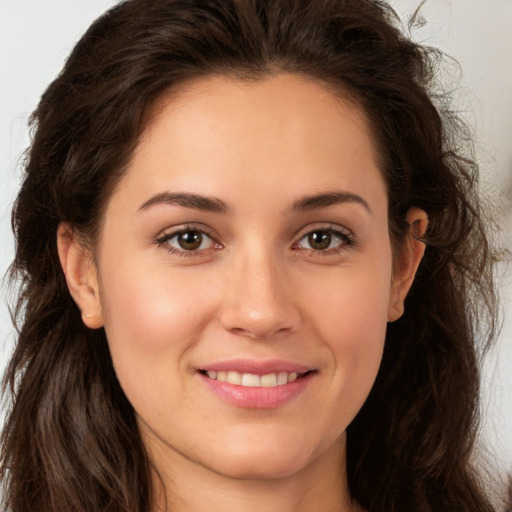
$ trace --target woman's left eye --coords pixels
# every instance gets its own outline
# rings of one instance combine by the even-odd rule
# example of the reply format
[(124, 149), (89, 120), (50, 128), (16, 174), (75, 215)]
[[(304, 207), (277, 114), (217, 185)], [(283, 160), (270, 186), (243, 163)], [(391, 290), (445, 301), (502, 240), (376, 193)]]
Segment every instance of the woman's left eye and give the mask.
[(294, 246), (294, 248), (303, 249), (311, 251), (335, 252), (345, 246), (354, 244), (350, 233), (330, 228), (319, 228), (306, 233)]

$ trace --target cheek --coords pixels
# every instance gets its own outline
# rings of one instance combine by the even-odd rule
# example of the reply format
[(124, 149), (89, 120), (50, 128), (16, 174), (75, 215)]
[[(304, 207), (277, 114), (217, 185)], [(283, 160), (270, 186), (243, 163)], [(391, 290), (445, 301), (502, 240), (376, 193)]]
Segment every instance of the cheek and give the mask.
[(385, 341), (391, 273), (385, 266), (381, 272), (377, 271), (373, 272), (367, 270), (341, 272), (337, 278), (332, 279), (314, 294), (308, 294), (311, 298), (309, 303), (310, 311), (314, 311), (316, 337), (324, 341), (323, 345), (333, 360), (334, 378), (339, 390), (343, 395), (344, 403), (350, 402), (355, 414), (371, 389), (379, 368)]
[(349, 343), (353, 340), (364, 338), (372, 339), (371, 333), (383, 331), (387, 324), (387, 317), (391, 280), (391, 265), (374, 264), (356, 267), (340, 268), (321, 279), (312, 278), (305, 282), (304, 289), (301, 294), (309, 298), (306, 303), (313, 316), (318, 319), (318, 327), (327, 333), (328, 338), (339, 338)]
[(103, 265), (101, 285), (103, 306), (106, 325), (112, 330), (124, 333), (131, 340), (145, 345), (148, 350), (158, 351), (170, 344), (172, 338), (181, 338), (180, 334), (183, 330), (188, 331), (191, 325), (199, 326), (210, 301), (209, 286), (204, 279), (191, 278), (187, 273), (173, 272), (169, 266), (158, 262), (134, 262), (128, 261)]
[(128, 395), (133, 397), (133, 393), (141, 395), (148, 391), (145, 387), (163, 385), (165, 382), (157, 382), (160, 378), (178, 374), (184, 363), (184, 356), (194, 345), (207, 319), (211, 317), (212, 299), (206, 291), (209, 287), (197, 287), (201, 284), (176, 275), (170, 276), (169, 268), (156, 265), (134, 265), (129, 262), (117, 262), (114, 269), (105, 262), (102, 283), (102, 304), (104, 312), (106, 333), (116, 372), (123, 388)]

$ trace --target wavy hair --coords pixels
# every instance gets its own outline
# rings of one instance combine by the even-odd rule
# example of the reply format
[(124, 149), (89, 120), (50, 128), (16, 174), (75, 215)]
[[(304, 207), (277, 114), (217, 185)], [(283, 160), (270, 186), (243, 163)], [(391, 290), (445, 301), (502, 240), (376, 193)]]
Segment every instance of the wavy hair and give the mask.
[(366, 114), (382, 160), (381, 170), (388, 188), (390, 238), (396, 250), (406, 235), (406, 212), (414, 205), (426, 211), (429, 218), (425, 255), (405, 305), (405, 315), (388, 327), (382, 365), (370, 395), (347, 431), (347, 470), (351, 496), (368, 512), (488, 512), (493, 511), (471, 462), (478, 417), (479, 357), (493, 336), (495, 302), (490, 251), (478, 199), (477, 168), (464, 148), (464, 128), (449, 110), (445, 96), (434, 93), (440, 52), (419, 46), (404, 36), (394, 11), (378, 0), (125, 0), (97, 20), (76, 45), (58, 78), (48, 87), (32, 117), (34, 133), (12, 219), (17, 245), (10, 278), (20, 287), (15, 311), (19, 339), (4, 378), (4, 390), (13, 400), (1, 439), (1, 475), (5, 489), (5, 504), (11, 512), (151, 512), (150, 464), (138, 430), (134, 411), (116, 378), (103, 329), (87, 330), (68, 291), (57, 253), (56, 232), (60, 222), (67, 222), (94, 247), (103, 210), (146, 125), (152, 105), (165, 92), (199, 77), (215, 74), (236, 76), (244, 80), (261, 80), (270, 75), (285, 72), (315, 78), (356, 103)]

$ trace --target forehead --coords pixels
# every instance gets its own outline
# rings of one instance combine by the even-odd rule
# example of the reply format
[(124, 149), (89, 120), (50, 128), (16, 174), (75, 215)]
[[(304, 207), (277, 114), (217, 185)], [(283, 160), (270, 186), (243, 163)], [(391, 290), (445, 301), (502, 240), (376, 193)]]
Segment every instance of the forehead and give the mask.
[(227, 76), (211, 76), (186, 83), (164, 94), (154, 105), (147, 126), (140, 139), (121, 184), (134, 192), (141, 199), (166, 190), (187, 192), (221, 197), (231, 204), (241, 197), (247, 202), (258, 200), (278, 190), (297, 196), (343, 188), (354, 192), (386, 196), (375, 149), (365, 115), (353, 100), (335, 93), (331, 88), (313, 79), (289, 74), (280, 74), (259, 80), (242, 80)]
[[(284, 123), (291, 121), (295, 128), (311, 125), (312, 131), (323, 127), (322, 134), (325, 138), (331, 133), (335, 138), (335, 127), (330, 122), (336, 117), (351, 118), (368, 138), (372, 139), (371, 127), (366, 115), (352, 94), (341, 86), (337, 87), (309, 76), (284, 72), (252, 79), (244, 79), (229, 75), (212, 75), (187, 81), (166, 92), (156, 101), (151, 110), (142, 141), (159, 129), (158, 123), (163, 117), (172, 118), (177, 122), (185, 124), (198, 120), (202, 126), (210, 121), (212, 127), (229, 119), (232, 123), (238, 123), (246, 131), (252, 127), (257, 130), (270, 121), (278, 128), (282, 128)], [(275, 137), (281, 139), (287, 134), (280, 132), (281, 137)]]

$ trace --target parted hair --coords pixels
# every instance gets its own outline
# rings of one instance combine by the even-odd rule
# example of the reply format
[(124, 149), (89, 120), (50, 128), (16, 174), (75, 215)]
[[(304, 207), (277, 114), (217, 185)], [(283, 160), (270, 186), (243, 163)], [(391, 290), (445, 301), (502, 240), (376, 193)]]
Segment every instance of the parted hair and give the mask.
[(131, 156), (157, 99), (168, 91), (191, 80), (210, 75), (230, 75), (245, 80), (261, 80), (278, 73), (292, 73), (318, 80), (360, 107), (366, 114), (379, 155), (389, 198), (389, 230), (393, 248), (398, 248), (407, 235), (406, 211), (416, 205), (429, 216), (425, 255), (405, 304), (404, 317), (388, 326), (382, 364), (371, 394), (347, 430), (347, 472), (351, 497), (369, 512), (488, 512), (493, 511), (473, 464), (473, 449), (478, 424), (479, 358), (492, 339), (495, 304), (491, 254), (479, 202), (477, 169), (464, 143), (466, 131), (449, 107), (449, 99), (437, 90), (439, 52), (410, 41), (390, 7), (379, 0), (125, 0), (99, 18), (75, 46), (58, 78), (46, 89), (32, 118), (33, 135), (12, 217), (17, 249), (10, 276), (17, 293), (13, 308), (18, 335), (15, 349), (4, 378), (4, 392), (11, 403), (1, 439), (0, 474), (4, 484), (4, 505), (12, 512), (151, 512), (151, 465), (140, 436), (135, 413), (116, 379), (104, 331), (86, 329), (67, 288), (57, 253), (56, 233), (59, 223), (66, 222), (93, 248), (104, 209)]

